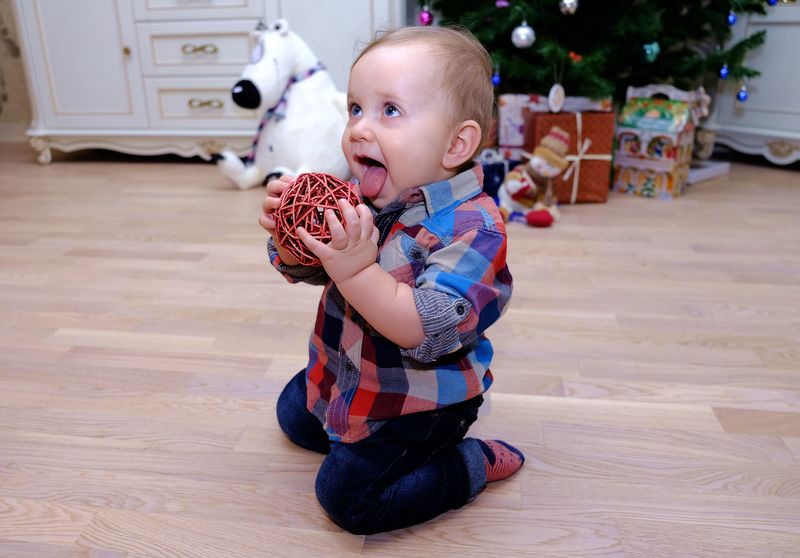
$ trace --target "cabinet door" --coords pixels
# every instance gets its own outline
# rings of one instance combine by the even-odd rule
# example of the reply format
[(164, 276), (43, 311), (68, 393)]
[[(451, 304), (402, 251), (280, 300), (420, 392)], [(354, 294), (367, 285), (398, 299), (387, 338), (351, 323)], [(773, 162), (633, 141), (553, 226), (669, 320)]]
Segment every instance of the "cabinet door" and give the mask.
[(751, 80), (748, 86), (748, 101), (739, 103), (735, 96), (741, 84), (729, 80), (721, 84), (713, 119), (719, 127), (748, 136), (759, 134), (765, 137), (779, 137), (800, 139), (800, 78), (796, 57), (800, 51), (800, 4), (779, 4), (769, 9), (766, 16), (752, 15), (735, 24), (732, 35), (732, 41), (740, 40), (760, 30), (767, 30), (766, 44), (747, 55), (746, 64), (761, 71), (761, 76)]
[(19, 11), (26, 54), (40, 124), (47, 128), (143, 128), (148, 125), (141, 77), (135, 45), (135, 30), (130, 2), (123, 0), (18, 0), (17, 7)]
[(346, 91), (350, 67), (355, 57), (375, 35), (376, 31), (405, 26), (406, 1), (402, 0), (338, 0), (271, 0), (278, 5), (272, 9), (268, 3), (268, 14), (278, 13), (279, 17), (285, 18), (293, 31), (303, 38), (321, 62), (325, 64), (339, 90)]

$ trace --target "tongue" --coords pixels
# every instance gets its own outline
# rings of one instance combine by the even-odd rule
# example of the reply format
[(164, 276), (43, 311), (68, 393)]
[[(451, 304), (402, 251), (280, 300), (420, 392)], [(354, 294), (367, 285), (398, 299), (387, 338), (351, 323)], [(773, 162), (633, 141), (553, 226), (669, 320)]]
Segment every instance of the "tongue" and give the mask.
[(386, 180), (387, 174), (386, 168), (379, 166), (371, 166), (367, 168), (360, 186), (363, 196), (371, 198), (377, 196), (380, 192)]

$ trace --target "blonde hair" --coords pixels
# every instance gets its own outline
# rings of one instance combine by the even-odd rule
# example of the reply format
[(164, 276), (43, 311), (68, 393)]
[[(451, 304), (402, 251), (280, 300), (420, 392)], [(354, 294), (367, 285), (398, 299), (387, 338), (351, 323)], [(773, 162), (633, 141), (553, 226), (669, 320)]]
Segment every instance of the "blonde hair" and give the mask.
[(491, 79), (492, 68), (489, 54), (483, 46), (466, 28), (454, 26), (446, 27), (419, 27), (402, 28), (382, 34), (367, 45), (354, 61), (353, 66), (368, 52), (382, 46), (394, 46), (406, 44), (424, 44), (432, 47), (433, 56), (431, 60), (420, 60), (419, 64), (436, 64), (440, 70), (442, 87), (449, 102), (449, 107), (452, 123), (456, 124), (465, 120), (474, 120), (481, 128), (481, 140), (478, 150), (482, 147), (487, 138), (494, 109), (494, 94)]

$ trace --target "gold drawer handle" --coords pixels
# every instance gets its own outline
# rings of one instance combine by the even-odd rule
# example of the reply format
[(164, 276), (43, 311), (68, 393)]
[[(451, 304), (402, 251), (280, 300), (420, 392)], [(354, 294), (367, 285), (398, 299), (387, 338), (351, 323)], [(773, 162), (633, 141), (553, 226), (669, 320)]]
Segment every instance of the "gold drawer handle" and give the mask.
[(214, 54), (218, 53), (218, 47), (213, 44), (206, 44), (200, 45), (184, 44), (181, 48), (182, 52), (186, 55), (191, 55), (200, 53), (207, 54)]
[(190, 109), (196, 109), (206, 108), (215, 109), (221, 109), (224, 104), (222, 100), (216, 99), (203, 100), (195, 98), (191, 98), (187, 103)]

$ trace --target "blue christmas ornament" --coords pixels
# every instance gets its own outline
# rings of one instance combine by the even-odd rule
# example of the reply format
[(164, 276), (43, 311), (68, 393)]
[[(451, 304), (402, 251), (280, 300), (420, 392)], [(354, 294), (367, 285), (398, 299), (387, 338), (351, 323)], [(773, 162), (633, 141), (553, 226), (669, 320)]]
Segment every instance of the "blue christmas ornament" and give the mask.
[(748, 98), (748, 94), (746, 85), (743, 84), (740, 89), (737, 93), (737, 100), (740, 102), (745, 102)]
[(727, 64), (723, 64), (719, 72), (720, 78), (724, 80), (725, 79), (727, 78), (729, 74), (729, 70)]
[(500, 74), (496, 72), (491, 76), (491, 81), (494, 87), (498, 87), (500, 85), (501, 81)]
[(773, 6), (777, 4), (778, 0), (767, 0), (767, 3), (771, 6)]
[(727, 21), (729, 25), (733, 25), (737, 22), (737, 17), (733, 10), (730, 10), (727, 16)]

